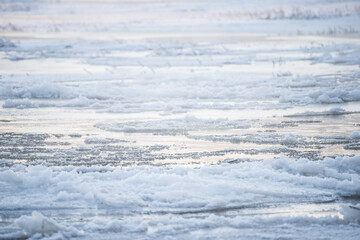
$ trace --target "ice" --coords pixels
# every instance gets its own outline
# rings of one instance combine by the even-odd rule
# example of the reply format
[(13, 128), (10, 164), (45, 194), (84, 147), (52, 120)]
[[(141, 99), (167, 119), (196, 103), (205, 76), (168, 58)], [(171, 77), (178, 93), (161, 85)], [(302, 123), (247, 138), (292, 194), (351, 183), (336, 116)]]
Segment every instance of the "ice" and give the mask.
[(5, 39), (1, 39), (0, 37), (0, 48), (5, 49), (9, 48), (13, 48), (16, 47), (14, 43), (13, 43), (9, 40)]
[(99, 219), (97, 219), (87, 224), (85, 227), (86, 230), (92, 232), (103, 231), (115, 233), (121, 233), (124, 229), (124, 225), (127, 224), (119, 220), (107, 221), (102, 221)]
[(360, 139), (360, 132), (358, 131), (354, 131), (350, 134), (350, 138), (355, 139)]
[(42, 235), (57, 232), (61, 230), (62, 228), (60, 225), (53, 220), (43, 216), (41, 213), (37, 212), (33, 212), (31, 216), (23, 216), (14, 222), (28, 234), (31, 236), (37, 233), (41, 233)]
[(359, 1), (305, 0), (156, 1), (116, 1), (112, 0), (34, 1), (0, 1), (0, 207), (0, 239), (309, 239), (359, 239), (360, 154), (359, 128), (360, 116), (360, 50), (359, 33), (360, 5)]
[(341, 208), (341, 212), (343, 215), (345, 220), (349, 221), (350, 222), (355, 222), (360, 223), (360, 204), (355, 205), (357, 206), (351, 206), (343, 205)]
[(316, 98), (316, 102), (323, 103), (338, 103), (352, 101), (359, 101), (360, 99), (360, 91), (356, 89), (348, 91), (338, 90), (334, 90), (330, 92), (324, 93), (323, 92), (320, 96), (316, 97), (316, 95), (315, 95), (310, 96)]
[[(6, 100), (5, 108), (60, 107), (79, 107), (96, 109), (100, 112), (122, 113), (152, 111), (161, 111), (167, 114), (188, 112), (192, 109), (237, 109), (256, 105), (263, 109), (288, 107), (296, 105), (326, 104), (356, 102), (360, 100), (358, 77), (352, 68), (341, 73), (347, 81), (338, 81), (335, 67), (333, 73), (315, 72), (316, 68), (306, 65), (310, 59), (315, 65), (322, 62), (313, 58), (312, 54), (330, 51), (352, 52), (359, 48), (359, 44), (351, 43), (342, 48), (342, 45), (329, 43), (320, 48), (310, 43), (303, 43), (306, 47), (297, 44), (291, 45), (285, 52), (276, 45), (268, 46), (262, 50), (266, 53), (274, 51), (273, 55), (262, 57), (263, 52), (254, 49), (253, 42), (248, 50), (233, 43), (225, 45), (215, 42), (184, 45), (172, 42), (157, 44), (148, 40), (137, 43), (116, 43), (112, 44), (100, 42), (102, 47), (97, 47), (96, 42), (86, 41), (66, 53), (68, 57), (79, 58), (86, 64), (74, 67), (82, 70), (73, 74), (57, 72), (48, 79), (40, 70), (30, 77), (20, 71), (14, 77), (5, 73), (3, 83), (0, 87), (0, 99)], [(35, 43), (17, 50), (26, 56), (30, 55), (24, 62), (43, 58), (38, 55), (38, 48)], [(55, 44), (45, 49), (46, 55), (56, 59), (61, 58), (65, 53)], [(285, 65), (294, 64), (304, 60), (306, 69), (313, 74), (298, 72)], [(141, 52), (145, 51), (150, 52), (145, 57), (136, 55), (123, 58), (119, 61), (118, 53)], [(87, 55), (82, 52), (87, 49), (92, 51), (97, 55), (105, 55), (100, 58), (91, 58), (92, 64)], [(84, 73), (83, 69), (94, 69), (93, 74)], [(188, 58), (185, 62), (179, 60), (179, 55)], [(283, 74), (280, 68), (291, 69)], [(347, 62), (350, 66), (357, 66), (357, 63)], [(192, 49), (195, 53), (189, 54), (187, 49)], [(247, 63), (242, 67), (241, 59)], [(108, 67), (97, 69), (99, 65)], [(29, 100), (22, 105), (21, 100)], [(272, 62), (273, 67), (265, 65)], [(57, 42), (63, 46), (65, 42)], [(281, 54), (280, 60), (275, 58)], [(127, 70), (119, 73), (119, 69)], [(278, 104), (269, 104), (274, 101)], [(54, 60), (55, 66), (59, 64)], [(100, 83), (97, 79), (103, 79)], [(62, 100), (58, 102), (50, 100)]]
[(102, 139), (103, 138), (99, 138), (93, 137), (95, 138), (87, 138), (83, 141), (87, 144), (108, 144), (121, 142), (125, 142), (127, 141), (121, 140), (108, 138)]
[(337, 89), (333, 90), (325, 91), (318, 90), (307, 94), (301, 95), (295, 95), (286, 96), (284, 95), (280, 97), (279, 101), (284, 103), (288, 102), (292, 102), (295, 103), (300, 102), (304, 104), (317, 103), (323, 104), (340, 103), (356, 101), (360, 101), (360, 96), (358, 88), (358, 86), (355, 87), (357, 88), (347, 90), (344, 87), (344, 90)]
[(65, 86), (60, 85), (55, 83), (47, 82), (41, 83), (27, 83), (20, 87), (15, 85), (5, 86), (7, 93), (4, 91), (2, 91), (4, 95), (0, 96), (0, 97), (4, 98), (6, 97), (17, 98), (40, 99), (70, 99), (75, 98), (73, 91)]
[[(341, 196), (348, 196), (355, 197), (360, 195), (360, 180), (359, 176), (360, 156), (330, 158), (320, 161), (310, 161), (306, 159), (291, 159), (283, 156), (278, 159), (270, 159), (263, 162), (245, 162), (233, 165), (229, 164), (206, 166), (197, 169), (180, 167), (164, 169), (154, 167), (148, 168), (109, 169), (108, 171), (99, 171), (90, 167), (84, 171), (76, 167), (58, 168), (39, 166), (23, 168), (16, 166), (0, 173), (0, 185), (7, 184), (18, 189), (14, 196), (2, 198), (0, 204), (2, 209), (31, 208), (31, 206), (54, 207), (58, 208), (77, 205), (88, 208), (114, 207), (122, 214), (133, 212), (141, 212), (145, 214), (163, 213), (170, 214), (181, 214), (212, 213), (235, 210), (240, 211), (253, 208), (257, 209), (267, 205), (295, 202), (324, 201), (334, 200)], [(111, 232), (123, 232), (128, 233), (135, 226), (129, 226), (128, 220), (102, 220), (79, 225), (78, 230), (71, 228), (67, 228), (51, 219), (44, 217), (40, 212), (35, 212), (30, 216), (22, 216), (15, 222), (29, 236), (36, 234), (48, 234), (61, 232), (75, 236), (81, 232), (86, 235), (91, 233), (104, 231)], [(354, 220), (358, 221), (356, 209), (347, 208), (340, 211), (344, 216), (344, 220), (337, 218), (276, 218), (247, 220), (241, 224), (250, 225), (260, 221), (271, 225), (270, 221), (281, 222), (289, 224), (346, 224)], [(210, 215), (214, 220), (212, 224), (223, 226), (238, 226), (241, 217), (231, 218), (225, 218), (215, 215)], [(150, 233), (149, 224), (161, 225), (161, 219), (155, 218), (152, 224), (143, 218), (138, 224), (146, 224), (144, 231)], [(173, 219), (168, 224), (173, 227), (179, 226), (184, 227), (189, 224), (186, 219), (180, 218), (178, 223)], [(12, 201), (18, 195), (23, 197), (23, 201), (19, 202)], [(227, 221), (223, 225), (221, 221)]]
[(244, 129), (252, 127), (250, 121), (236, 121), (225, 119), (199, 119), (190, 115), (185, 116), (187, 117), (176, 119), (172, 119), (156, 121), (131, 122), (123, 123), (97, 123), (95, 126), (101, 129), (109, 131), (132, 132), (152, 132), (156, 133), (163, 132), (182, 132), (194, 130), (209, 129)]
[[(360, 156), (331, 159), (315, 162), (304, 159), (294, 160), (283, 156), (279, 159), (253, 163), (252, 162), (235, 165), (209, 166), (198, 169), (182, 168), (167, 169), (147, 168), (114, 169), (113, 171), (99, 172), (86, 171), (81, 173), (80, 169), (73, 168), (68, 171), (49, 167), (35, 166), (17, 170), (16, 166), (0, 173), (1, 182), (22, 188), (18, 194), (25, 194), (28, 203), (35, 201), (44, 207), (56, 203), (46, 202), (55, 198), (60, 206), (65, 202), (73, 200), (92, 200), (88, 203), (92, 205), (104, 204), (125, 209), (127, 205), (149, 211), (176, 211), (209, 210), (217, 207), (215, 203), (221, 199), (219, 206), (223, 207), (238, 206), (242, 204), (249, 204), (246, 199), (251, 199), (253, 194), (258, 195), (259, 205), (262, 199), (270, 200), (285, 196), (290, 197), (304, 197), (307, 191), (307, 198), (320, 198), (330, 194), (345, 196), (357, 196), (360, 192), (358, 175)], [(20, 203), (16, 204), (5, 199), (1, 201), (2, 208), (8, 208), (25, 207)], [(38, 199), (38, 194), (44, 190), (44, 196)], [(293, 187), (290, 193), (283, 186)]]
[(54, 220), (44, 216), (41, 213), (34, 211), (31, 216), (22, 216), (14, 222), (25, 232), (25, 236), (30, 237), (37, 238), (41, 238), (52, 235), (59, 232), (61, 233), (60, 238), (64, 239), (81, 235), (80, 232), (73, 227), (65, 227), (59, 224)]
[(295, 144), (297, 143), (297, 139), (296, 138), (293, 134), (288, 134), (290, 135), (285, 135), (281, 141), (282, 143), (287, 144)]
[(2, 107), (5, 108), (20, 108), (18, 109), (27, 108), (35, 108), (39, 106), (35, 104), (34, 104), (28, 99), (22, 99), (20, 100), (6, 100), (3, 105)]
[(285, 117), (304, 117), (309, 116), (307, 117), (316, 116), (336, 116), (350, 114), (355, 114), (359, 112), (346, 111), (345, 109), (339, 107), (335, 107), (328, 110), (320, 112), (307, 111), (307, 112), (300, 113), (296, 113), (291, 115), (285, 115)]
[(69, 134), (70, 137), (75, 138), (80, 138), (83, 136), (81, 134), (77, 133), (76, 133)]

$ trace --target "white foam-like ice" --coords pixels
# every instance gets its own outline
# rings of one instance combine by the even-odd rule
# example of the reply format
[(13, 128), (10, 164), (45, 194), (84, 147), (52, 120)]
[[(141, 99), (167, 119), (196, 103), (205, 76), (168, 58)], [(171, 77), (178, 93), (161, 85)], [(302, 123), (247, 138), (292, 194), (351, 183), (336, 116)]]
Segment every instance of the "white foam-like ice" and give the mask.
[[(360, 101), (358, 75), (351, 70), (340, 73), (347, 81), (337, 81), (335, 69), (322, 75), (317, 75), (309, 61), (314, 61), (314, 65), (324, 63), (321, 59), (313, 58), (312, 54), (341, 51), (345, 54), (359, 51), (359, 45), (354, 43), (341, 45), (337, 44), (328, 44), (322, 48), (317, 48), (308, 43), (303, 43), (309, 48), (302, 48), (299, 44), (289, 45), (287, 50), (280, 49), (275, 45), (271, 45), (264, 49), (242, 49), (239, 44), (229, 43), (225, 47), (220, 43), (182, 44), (165, 41), (161, 46), (153, 42), (144, 40), (139, 43), (125, 43), (114, 45), (101, 42), (102, 49), (94, 48), (95, 43), (88, 41), (78, 42), (75, 49), (65, 53), (68, 58), (76, 58), (87, 48), (101, 56), (104, 47), (109, 54), (96, 58), (83, 57), (83, 61), (95, 66), (84, 65), (85, 72), (97, 66), (119, 67), (122, 71), (96, 72), (87, 75), (63, 73), (48, 79), (47, 74), (15, 75), (5, 74), (0, 85), (0, 99), (5, 100), (4, 108), (73, 107), (96, 108), (99, 112), (126, 113), (153, 111), (161, 111), (169, 114), (186, 112), (192, 109), (234, 109), (259, 107), (265, 109), (291, 107), (312, 104), (333, 104)], [(297, 72), (291, 68), (284, 72), (277, 66), (287, 62), (291, 64), (297, 64), (302, 60), (311, 73)], [(29, 58), (22, 61), (37, 59), (38, 46), (30, 44), (16, 50)], [(64, 58), (64, 53), (56, 45), (45, 48), (55, 58)], [(136, 55), (126, 58), (115, 57), (118, 52), (144, 52), (149, 52), (145, 57)], [(337, 63), (336, 67), (346, 65), (357, 66), (358, 62), (344, 59), (342, 63)], [(193, 62), (189, 65), (182, 60), (183, 54)], [(331, 63), (326, 62), (329, 66), (323, 68), (331, 69)], [(259, 57), (262, 53), (267, 57)], [(277, 55), (283, 56), (278, 60)], [(272, 61), (273, 67), (268, 66)], [(195, 52), (188, 53), (189, 49)], [(269, 51), (273, 54), (268, 56)]]
[[(3, 170), (0, 174), (1, 181), (20, 188), (20, 192), (15, 194), (24, 194), (28, 204), (33, 201), (41, 201), (46, 206), (56, 199), (73, 199), (65, 193), (81, 193), (82, 200), (90, 200), (90, 204), (107, 204), (107, 205), (127, 208), (128, 204), (145, 209), (164, 210), (208, 209), (216, 206), (216, 199), (222, 195), (227, 197), (227, 201), (218, 204), (223, 207), (239, 203), (245, 204), (256, 195), (261, 199), (266, 198), (270, 199), (285, 196), (305, 197), (304, 193), (308, 192), (307, 197), (322, 197), (327, 194), (332, 194), (344, 196), (357, 196), (360, 192), (358, 172), (359, 173), (360, 156), (330, 158), (321, 161), (310, 161), (306, 159), (295, 160), (284, 157), (279, 159), (267, 160), (263, 162), (247, 162), (236, 165), (219, 165), (203, 167), (199, 169), (179, 168), (168, 169), (146, 168), (117, 169), (105, 172), (89, 171), (82, 173), (82, 169), (72, 168), (61, 169), (40, 166), (36, 166), (24, 168), (15, 166), (7, 170)], [(1, 199), (1, 208), (21, 207), (25, 203), (9, 201), (14, 197), (8, 196)], [(43, 199), (31, 199), (37, 195), (36, 191), (45, 190)], [(283, 186), (294, 187), (290, 192)], [(51, 202), (46, 203), (48, 196)]]
[(303, 112), (301, 113), (297, 113), (289, 115), (285, 115), (285, 117), (301, 117), (322, 116), (336, 116), (340, 115), (355, 114), (360, 112), (354, 111), (347, 111), (344, 109), (339, 107), (335, 107), (328, 110), (319, 112), (309, 111)]
[[(124, 169), (117, 168), (98, 171), (97, 168), (69, 167), (60, 168), (41, 166), (35, 166), (23, 167), (17, 164), (8, 169), (3, 169), (0, 173), (0, 185), (5, 187), (0, 202), (0, 209), (36, 209), (39, 205), (43, 208), (65, 208), (70, 207), (93, 208), (116, 208), (120, 215), (132, 212), (141, 212), (145, 214), (164, 213), (170, 214), (193, 213), (208, 213), (233, 209), (261, 208), (270, 204), (290, 204), (327, 201), (342, 197), (356, 197), (360, 195), (360, 156), (348, 157), (327, 158), (321, 161), (311, 161), (307, 159), (293, 159), (282, 156), (281, 158), (255, 162), (243, 162), (235, 165), (229, 164), (206, 166), (196, 169), (184, 167), (164, 168), (149, 167), (145, 168), (139, 167)], [(62, 223), (57, 223), (43, 216), (39, 213), (35, 213), (30, 217), (21, 217), (16, 223), (29, 235), (42, 232), (51, 233), (63, 231)], [(106, 229), (110, 231), (130, 231), (125, 223), (109, 219), (102, 227), (97, 223), (90, 223), (82, 226), (78, 231), (98, 231)], [(345, 213), (345, 223), (340, 219), (330, 220), (343, 224), (359, 220)], [(328, 224), (329, 219), (316, 219), (315, 223)], [(183, 223), (169, 222), (170, 226), (174, 227), (178, 224), (186, 224), (186, 219), (180, 219)], [(241, 219), (225, 219), (230, 225), (235, 223)], [(299, 218), (295, 221), (310, 221)], [(149, 226), (146, 226), (144, 231), (149, 232)], [(261, 218), (257, 221), (267, 221)], [(281, 219), (285, 222), (290, 219)], [(291, 219), (288, 224), (293, 224)]]
[(19, 226), (24, 232), (26, 236), (38, 236), (42, 237), (49, 236), (55, 233), (61, 232), (64, 237), (77, 237), (80, 233), (73, 227), (66, 227), (49, 218), (44, 216), (40, 212), (34, 211), (31, 216), (22, 216), (14, 222)]

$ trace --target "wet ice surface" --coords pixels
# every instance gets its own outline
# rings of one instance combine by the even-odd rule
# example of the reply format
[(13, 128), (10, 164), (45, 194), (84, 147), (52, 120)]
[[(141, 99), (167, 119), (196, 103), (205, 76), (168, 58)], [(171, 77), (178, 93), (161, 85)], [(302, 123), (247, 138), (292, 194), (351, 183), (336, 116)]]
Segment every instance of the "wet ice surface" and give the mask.
[(166, 2), (158, 1), (133, 2), (99, 1), (0, 1), (0, 106), (0, 239), (50, 238), (109, 239), (276, 239), (358, 239), (360, 212), (360, 80), (359, 2), (355, 2), (309, 1), (257, 1), (253, 2), (233, 1)]

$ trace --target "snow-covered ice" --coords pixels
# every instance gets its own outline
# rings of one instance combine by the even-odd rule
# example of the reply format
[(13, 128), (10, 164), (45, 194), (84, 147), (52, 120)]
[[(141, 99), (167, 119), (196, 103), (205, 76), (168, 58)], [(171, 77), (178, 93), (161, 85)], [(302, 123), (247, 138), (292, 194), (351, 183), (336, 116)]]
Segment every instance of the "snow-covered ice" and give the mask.
[(119, 1), (115, 0), (37, 1), (14, 0), (0, 2), (0, 239), (328, 239), (360, 239), (360, 28), (360, 3), (356, 1), (309, 0), (202, 1)]

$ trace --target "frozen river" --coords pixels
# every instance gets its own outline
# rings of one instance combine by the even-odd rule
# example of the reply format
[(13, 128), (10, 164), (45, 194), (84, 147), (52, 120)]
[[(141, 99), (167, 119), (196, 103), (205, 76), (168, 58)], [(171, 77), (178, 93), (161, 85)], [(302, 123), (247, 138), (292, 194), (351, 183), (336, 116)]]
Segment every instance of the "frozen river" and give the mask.
[(168, 1), (154, 0), (134, 1), (96, 0), (58, 1), (14, 1), (0, 0), (0, 239), (291, 239), (360, 239), (360, 3), (356, 1), (332, 1), (328, 0), (260, 1)]

